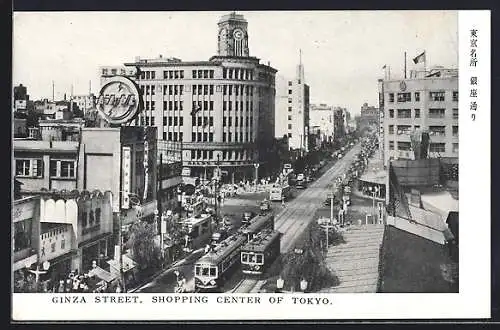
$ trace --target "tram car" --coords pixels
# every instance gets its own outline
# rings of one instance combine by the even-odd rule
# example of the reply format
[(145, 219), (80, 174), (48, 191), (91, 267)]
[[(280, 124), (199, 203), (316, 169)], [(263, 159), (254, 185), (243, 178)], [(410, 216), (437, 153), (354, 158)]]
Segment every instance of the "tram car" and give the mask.
[(273, 263), (280, 254), (280, 242), (282, 234), (278, 231), (275, 231), (271, 229), (266, 229), (255, 235), (253, 239), (244, 245), (241, 250), (241, 269), (244, 274), (256, 276), (262, 275)]
[(264, 229), (274, 229), (274, 213), (268, 213), (266, 214), (261, 214), (256, 216), (250, 221), (248, 225), (243, 226), (239, 229), (239, 233), (244, 234), (247, 240), (248, 241), (252, 240), (255, 235)]
[(236, 234), (229, 237), (218, 244), (208, 253), (202, 257), (196, 262), (194, 267), (195, 289), (198, 291), (215, 291), (223, 286), (225, 278), (240, 264), (241, 256), (240, 258), (241, 247), (247, 242), (246, 235)]

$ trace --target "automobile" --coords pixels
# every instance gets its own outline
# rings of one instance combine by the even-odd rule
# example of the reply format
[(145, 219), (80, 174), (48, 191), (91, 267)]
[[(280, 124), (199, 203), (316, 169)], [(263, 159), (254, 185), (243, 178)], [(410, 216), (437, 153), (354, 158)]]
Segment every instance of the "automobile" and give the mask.
[[(331, 195), (327, 196), (327, 197), (323, 203), (324, 206), (331, 206), (331, 200), (332, 202)], [(340, 203), (338, 199), (334, 196), (333, 200), (333, 204), (334, 206), (339, 204)]]
[(264, 213), (270, 211), (271, 207), (270, 202), (267, 200), (263, 200), (260, 204), (260, 209), (261, 213)]
[(341, 153), (338, 154), (338, 159), (341, 159), (343, 156), (343, 154)]
[(251, 219), (255, 217), (255, 213), (251, 211), (247, 211), (243, 213), (242, 220), (242, 224), (244, 224), (248, 223)]
[(299, 181), (304, 180), (304, 174), (300, 173), (298, 174), (297, 175), (296, 180)]

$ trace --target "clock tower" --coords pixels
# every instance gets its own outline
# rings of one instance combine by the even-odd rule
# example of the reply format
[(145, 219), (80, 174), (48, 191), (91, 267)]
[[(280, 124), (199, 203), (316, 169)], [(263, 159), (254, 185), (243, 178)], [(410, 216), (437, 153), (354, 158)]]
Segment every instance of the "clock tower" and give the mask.
[(242, 15), (239, 15), (234, 12), (230, 14), (222, 16), (218, 24), (218, 56), (249, 57), (247, 22)]

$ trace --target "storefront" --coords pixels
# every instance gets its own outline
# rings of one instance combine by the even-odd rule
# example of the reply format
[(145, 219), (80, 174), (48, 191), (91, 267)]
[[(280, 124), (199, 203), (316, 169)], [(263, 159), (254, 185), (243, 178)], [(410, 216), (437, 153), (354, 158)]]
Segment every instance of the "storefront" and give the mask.
[(80, 269), (84, 272), (88, 272), (92, 267), (92, 262), (95, 261), (99, 263), (97, 264), (102, 264), (104, 260), (108, 258), (108, 246), (112, 246), (112, 233), (104, 233), (90, 240), (80, 243), (78, 249), (79, 247), (81, 258)]
[(13, 265), (14, 271), (21, 269), (38, 262), (38, 254), (40, 215), (40, 197), (27, 197), (17, 200), (15, 200), (13, 204), (12, 215), (12, 233)]

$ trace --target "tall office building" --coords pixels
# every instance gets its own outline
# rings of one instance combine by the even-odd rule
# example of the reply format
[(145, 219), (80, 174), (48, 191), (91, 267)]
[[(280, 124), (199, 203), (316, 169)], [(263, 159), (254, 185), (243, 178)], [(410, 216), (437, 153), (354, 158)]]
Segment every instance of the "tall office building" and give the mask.
[(379, 80), (379, 100), (381, 120), (381, 130), (383, 138), (383, 146), (384, 164), (388, 164), (389, 159), (413, 159), (414, 155), (410, 136), (415, 132), (429, 133), (429, 147), (428, 154), (430, 158), (445, 157), (457, 158), (458, 154), (459, 143), (458, 138), (458, 70), (436, 67), (424, 75), (412, 74), (410, 79), (398, 80)]
[(285, 135), (287, 135), (290, 149), (295, 149), (304, 152), (308, 152), (309, 148), (309, 87), (305, 82), (304, 65), (300, 62), (297, 68), (296, 76), (292, 79), (288, 79), (282, 76), (278, 77), (276, 85), (276, 129), (275, 133), (277, 138), (281, 138)]
[(320, 136), (320, 141), (332, 142), (334, 135), (334, 125), (333, 121), (334, 113), (334, 107), (324, 104), (312, 104), (310, 107), (310, 127), (316, 127)]
[(218, 53), (207, 61), (184, 62), (177, 58), (165, 58), (161, 56), (155, 59), (146, 59), (136, 58), (134, 62), (128, 63), (121, 67), (101, 67), (101, 83), (104, 84), (111, 75), (120, 74), (128, 76), (136, 81), (142, 91), (144, 103), (144, 110), (136, 121), (136, 125), (157, 126), (159, 140), (178, 142), (183, 144), (183, 166), (191, 168), (191, 175), (203, 177), (206, 173), (210, 178), (218, 164), (227, 175), (224, 180), (238, 180), (244, 177), (253, 178), (254, 164), (261, 164), (265, 170), (265, 152), (274, 137), (275, 77), (276, 70), (269, 65), (261, 64), (258, 58), (250, 56), (248, 42), (248, 29), (247, 22), (242, 15), (231, 13), (222, 17), (218, 23), (218, 34), (217, 39)]

